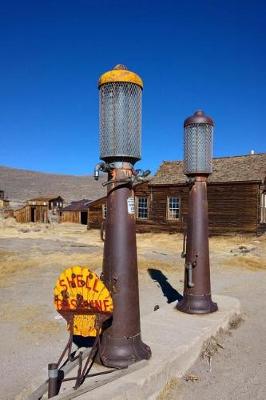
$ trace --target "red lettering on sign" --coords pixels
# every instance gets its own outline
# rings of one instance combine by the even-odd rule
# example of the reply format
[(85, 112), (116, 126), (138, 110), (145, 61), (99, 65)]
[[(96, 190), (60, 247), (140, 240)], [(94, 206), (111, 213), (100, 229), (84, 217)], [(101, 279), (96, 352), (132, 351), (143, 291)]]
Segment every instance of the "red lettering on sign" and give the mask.
[(62, 310), (66, 310), (69, 309), (69, 303), (67, 299), (63, 299), (61, 303), (61, 308)]
[(108, 309), (109, 301), (110, 300), (103, 300), (104, 306), (104, 311), (106, 311)]
[(76, 286), (75, 282), (73, 278), (71, 279), (70, 280), (67, 276), (67, 279), (68, 283), (71, 288), (75, 288)]
[(86, 278), (86, 288), (90, 290), (91, 290), (91, 288), (89, 284), (90, 283), (90, 279), (89, 274)]
[(82, 280), (83, 275), (81, 274), (82, 275), (78, 275), (76, 276), (77, 282), (77, 287), (83, 287), (85, 284), (84, 280)]
[(54, 300), (56, 304), (56, 308), (59, 309), (61, 308), (61, 303), (62, 303), (60, 299), (59, 301), (58, 295), (55, 295), (54, 298)]
[(61, 279), (59, 282), (60, 286), (64, 288), (64, 290), (67, 290), (67, 286), (64, 279)]
[(94, 308), (95, 308), (100, 311), (102, 310), (102, 301), (100, 300), (94, 300)]
[(77, 300), (76, 299), (72, 299), (71, 302), (71, 304), (73, 307), (77, 307)]
[(98, 279), (96, 278), (93, 286), (93, 290), (97, 293), (98, 293), (98, 290), (96, 288), (98, 283)]

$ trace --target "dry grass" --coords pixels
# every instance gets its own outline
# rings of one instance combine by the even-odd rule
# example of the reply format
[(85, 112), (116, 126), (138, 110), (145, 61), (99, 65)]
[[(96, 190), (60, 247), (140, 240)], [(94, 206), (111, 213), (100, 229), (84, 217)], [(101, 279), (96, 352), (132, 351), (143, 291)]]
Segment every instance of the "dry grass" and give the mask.
[(182, 271), (183, 267), (183, 264), (179, 264), (172, 262), (168, 262), (160, 261), (153, 259), (146, 259), (140, 258), (138, 261), (138, 266), (139, 272), (145, 272), (150, 268), (160, 269), (161, 271), (168, 272)]
[(16, 274), (20, 274), (29, 270), (33, 273), (38, 271), (42, 267), (47, 269), (51, 267), (61, 270), (74, 265), (87, 265), (91, 270), (96, 271), (101, 270), (102, 260), (102, 255), (98, 252), (89, 254), (83, 253), (66, 254), (58, 252), (46, 255), (29, 254), (27, 258), (16, 253), (5, 252), (1, 251), (0, 254), (0, 287), (6, 287)]
[(39, 307), (32, 305), (21, 307), (19, 306), (15, 307), (9, 303), (5, 303), (7, 304), (1, 304), (0, 315), (1, 320), (5, 322), (11, 322), (15, 320), (19, 321), (20, 322), (26, 320), (30, 322), (32, 320), (36, 318), (37, 318), (41, 311), (42, 313), (45, 307), (46, 310), (48, 308), (43, 306)]
[(68, 223), (58, 224), (52, 225), (40, 223), (34, 223), (20, 224), (10, 218), (6, 220), (0, 221), (0, 238), (8, 238), (10, 237), (27, 239), (32, 238), (36, 239), (67, 240), (69, 239), (77, 241), (79, 243), (83, 243), (89, 245), (103, 246), (103, 243), (100, 238), (100, 234), (99, 230), (93, 229), (88, 231), (86, 226), (84, 225)]
[(210, 241), (210, 250), (213, 251), (217, 252), (222, 251), (227, 251), (234, 247), (245, 246), (247, 246), (250, 242), (251, 241), (250, 237), (242, 235), (236, 235), (234, 236), (223, 236), (211, 237), (209, 243)]
[(201, 353), (201, 358), (205, 359), (205, 358), (209, 359), (213, 357), (220, 349), (224, 349), (224, 348), (219, 342), (220, 339), (223, 333), (224, 332), (220, 332), (217, 336), (211, 336), (204, 344)]
[(14, 323), (15, 322), (18, 326), (20, 331), (23, 338), (29, 337), (29, 341), (33, 337), (41, 339), (45, 336), (50, 335), (61, 332), (62, 330), (66, 330), (65, 326), (56, 320), (47, 320), (47, 315), (49, 315), (50, 311), (48, 307), (43, 305), (37, 305), (17, 306), (7, 303), (1, 305), (0, 318), (2, 322)]
[(137, 234), (137, 241), (138, 249), (150, 249), (148, 248), (154, 249), (167, 250), (178, 251), (182, 247), (183, 237), (181, 234), (158, 233), (145, 233), (143, 234)]
[(58, 321), (45, 321), (37, 320), (33, 322), (35, 323), (30, 324), (26, 324), (21, 327), (21, 332), (23, 336), (24, 337), (28, 337), (30, 341), (32, 337), (37, 337), (35, 338), (42, 339), (47, 338), (47, 335), (51, 336), (55, 334), (58, 334), (63, 331), (67, 332), (66, 327), (67, 326), (63, 327)]
[(243, 315), (237, 315), (235, 316), (230, 320), (229, 325), (229, 329), (231, 330), (235, 330), (239, 328), (239, 327), (245, 320)]
[[(14, 277), (17, 273), (21, 273), (29, 270), (33, 272), (38, 271), (40, 267), (48, 268), (51, 266), (62, 269), (77, 264), (87, 265), (93, 270), (97, 271), (101, 269), (103, 243), (100, 238), (99, 230), (91, 230), (87, 231), (86, 226), (75, 224), (61, 224), (52, 226), (43, 224), (19, 224), (13, 221), (5, 220), (0, 227), (0, 238), (10, 239), (15, 238), (63, 241), (70, 240), (78, 245), (87, 245), (98, 246), (93, 253), (81, 253), (65, 254), (63, 250), (47, 254), (40, 254), (31, 249), (28, 254), (16, 252), (0, 251), (0, 286), (4, 286), (8, 284), (10, 277)], [(222, 266), (237, 268), (246, 268), (254, 271), (266, 268), (266, 235), (259, 238), (241, 235), (213, 237), (210, 240), (210, 251), (212, 256), (216, 263)], [(156, 233), (137, 234), (137, 241), (139, 256), (139, 270), (142, 275), (149, 268), (157, 268), (166, 272), (182, 271), (184, 262), (179, 256), (182, 248), (182, 234)], [(253, 252), (245, 255), (229, 253), (233, 249), (238, 249), (241, 246), (254, 246), (264, 250), (259, 254)]]
[(239, 268), (243, 268), (247, 269), (251, 271), (255, 271), (262, 270), (266, 269), (266, 260), (263, 258), (257, 256), (249, 255), (242, 255), (238, 256), (233, 256), (229, 259), (225, 260), (224, 265), (235, 268), (235, 267)]
[(180, 384), (180, 380), (177, 378), (173, 378), (169, 380), (169, 381), (165, 386), (156, 399), (157, 400), (166, 400), (168, 399), (170, 394), (172, 390), (176, 390), (177, 386)]

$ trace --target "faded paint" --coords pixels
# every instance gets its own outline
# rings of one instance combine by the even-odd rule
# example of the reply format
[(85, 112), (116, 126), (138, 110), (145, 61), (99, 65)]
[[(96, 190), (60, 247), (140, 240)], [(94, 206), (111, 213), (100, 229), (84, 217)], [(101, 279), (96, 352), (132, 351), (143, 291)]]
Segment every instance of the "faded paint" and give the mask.
[(88, 267), (74, 266), (61, 273), (54, 289), (54, 303), (56, 310), (68, 321), (68, 330), (70, 330), (70, 321), (72, 316), (74, 315), (73, 326), (73, 335), (80, 335), (85, 337), (90, 336), (96, 336), (97, 332), (95, 327), (96, 317), (96, 313), (111, 313), (113, 310), (113, 304), (111, 296), (104, 284), (96, 274), (88, 269)]

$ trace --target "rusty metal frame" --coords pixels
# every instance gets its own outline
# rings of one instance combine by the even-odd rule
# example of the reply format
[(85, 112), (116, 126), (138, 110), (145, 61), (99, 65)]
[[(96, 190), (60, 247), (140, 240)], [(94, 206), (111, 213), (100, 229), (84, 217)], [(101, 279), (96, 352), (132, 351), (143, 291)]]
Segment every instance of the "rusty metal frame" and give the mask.
[[(100, 344), (101, 340), (100, 338), (103, 324), (106, 320), (112, 316), (112, 312), (101, 312), (90, 309), (92, 310), (72, 311), (64, 311), (64, 316), (69, 325), (69, 337), (66, 345), (58, 359), (57, 363), (53, 364), (49, 364), (48, 370), (53, 365), (58, 372), (58, 377), (56, 382), (54, 377), (48, 379), (48, 399), (58, 394), (62, 383), (71, 380), (75, 381), (74, 390), (78, 389), (86, 379), (93, 365), (97, 353), (99, 353), (99, 357), (101, 360), (101, 348)], [(95, 325), (96, 333), (95, 340), (88, 355), (83, 359), (83, 353), (81, 352), (76, 356), (72, 356), (74, 320), (74, 316), (78, 314), (96, 315)], [(67, 363), (74, 361), (78, 359), (78, 372), (76, 376), (69, 377), (61, 379), (60, 375), (61, 368)], [(85, 364), (82, 363), (85, 359)]]

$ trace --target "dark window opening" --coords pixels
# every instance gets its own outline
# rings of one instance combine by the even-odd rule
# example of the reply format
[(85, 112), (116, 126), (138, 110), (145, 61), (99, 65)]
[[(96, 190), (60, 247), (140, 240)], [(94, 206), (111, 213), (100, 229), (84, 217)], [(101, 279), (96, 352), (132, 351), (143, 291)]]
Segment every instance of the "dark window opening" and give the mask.
[(36, 208), (33, 208), (32, 206), (31, 211), (31, 222), (36, 222)]
[(88, 212), (87, 211), (83, 211), (82, 213), (81, 211), (81, 224), (87, 225), (88, 216)]

